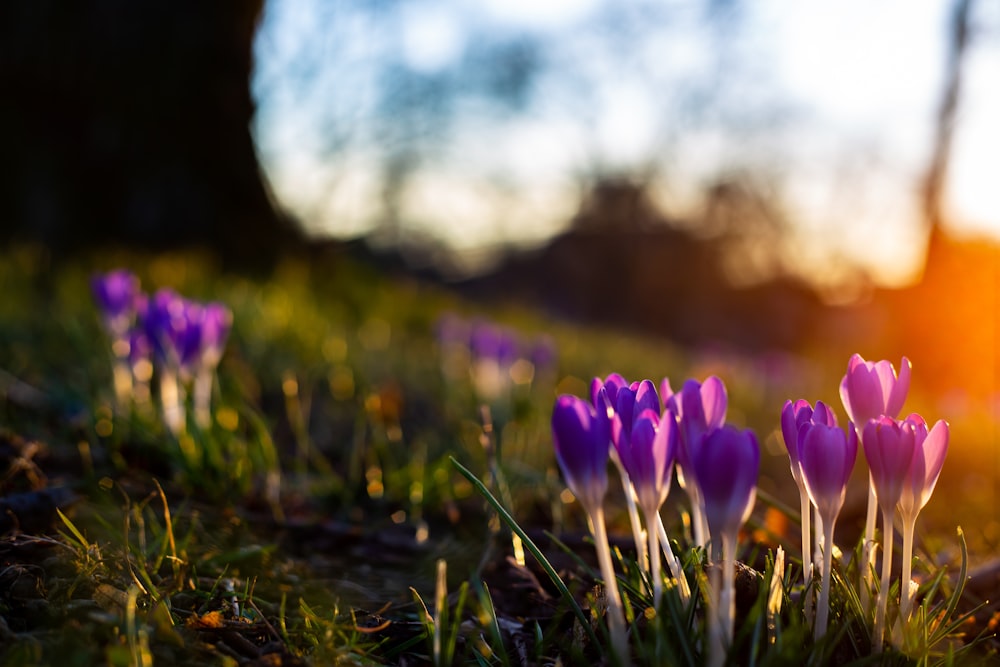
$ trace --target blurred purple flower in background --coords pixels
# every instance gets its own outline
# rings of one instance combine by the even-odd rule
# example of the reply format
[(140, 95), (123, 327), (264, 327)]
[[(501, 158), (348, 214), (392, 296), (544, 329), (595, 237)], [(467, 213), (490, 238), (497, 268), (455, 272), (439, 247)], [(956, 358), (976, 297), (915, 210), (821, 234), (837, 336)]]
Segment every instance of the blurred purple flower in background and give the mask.
[(103, 322), (115, 339), (126, 336), (135, 319), (138, 301), (141, 296), (140, 280), (133, 272), (123, 269), (119, 269), (100, 275), (95, 275), (91, 280), (91, 287), (94, 298), (101, 312)]
[(551, 337), (543, 334), (534, 339), (527, 338), (515, 329), (484, 318), (466, 319), (452, 312), (446, 312), (439, 317), (434, 327), (441, 359), (442, 374), (448, 381), (457, 383), (470, 380), (479, 404), (507, 414), (514, 387), (531, 387), (540, 380), (552, 385), (555, 379), (556, 348)]
[(170, 288), (164, 288), (157, 291), (148, 304), (143, 324), (159, 367), (160, 395), (166, 423), (174, 435), (184, 432), (186, 424), (186, 386), (194, 382), (194, 406), (197, 423), (204, 429), (211, 425), (210, 402), (215, 370), (222, 356), (232, 323), (232, 313), (225, 305), (215, 302), (205, 305), (183, 297)]
[(111, 340), (113, 383), (118, 410), (127, 410), (133, 398), (133, 378), (131, 366), (129, 362), (131, 348), (130, 331), (134, 324), (140, 303), (143, 298), (138, 277), (129, 270), (120, 269), (93, 276), (91, 280), (91, 288), (94, 299), (101, 313), (102, 323)]

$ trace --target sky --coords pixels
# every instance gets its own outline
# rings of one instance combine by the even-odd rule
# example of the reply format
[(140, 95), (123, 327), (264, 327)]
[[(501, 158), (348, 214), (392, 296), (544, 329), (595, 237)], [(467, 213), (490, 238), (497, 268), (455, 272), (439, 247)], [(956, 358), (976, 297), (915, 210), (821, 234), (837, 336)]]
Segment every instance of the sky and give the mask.
[[(673, 219), (696, 216), (705, 184), (720, 174), (739, 173), (774, 188), (792, 228), (785, 251), (786, 264), (821, 281), (844, 279), (847, 265), (861, 267), (882, 285), (904, 284), (918, 274), (924, 250), (917, 193), (927, 162), (942, 88), (949, 5), (939, 0), (841, 0), (837, 2), (640, 0), (404, 0), (377, 4), (339, 0), (268, 0), (256, 44), (253, 88), (258, 109), (252, 128), (264, 171), (279, 202), (298, 217), (310, 233), (344, 238), (367, 234), (386, 216), (383, 193), (396, 186), (395, 208), (405, 230), (439, 239), (474, 261), (499, 245), (536, 246), (565, 229), (580, 203), (581, 183), (596, 173), (650, 173), (653, 198)], [(977, 0), (944, 211), (951, 233), (1000, 237), (1000, 94), (1000, 1)], [(386, 157), (402, 145), (419, 158), (401, 185), (387, 182)], [(385, 72), (403, 71), (420, 85), (399, 87), (387, 118)], [(516, 65), (524, 60), (534, 65), (534, 76), (520, 88)], [(512, 102), (498, 104), (488, 90), (504, 84)], [(736, 19), (705, 21), (709, 6)], [(441, 90), (460, 91), (445, 102)]]

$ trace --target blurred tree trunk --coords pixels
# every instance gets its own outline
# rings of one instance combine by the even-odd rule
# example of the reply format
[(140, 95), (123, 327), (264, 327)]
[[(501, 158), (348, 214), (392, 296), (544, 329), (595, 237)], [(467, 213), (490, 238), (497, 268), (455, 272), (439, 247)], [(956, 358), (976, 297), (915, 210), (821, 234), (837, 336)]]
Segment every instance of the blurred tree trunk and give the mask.
[(42, 242), (60, 254), (113, 243), (157, 249), (207, 245), (227, 261), (249, 264), (270, 261), (278, 250), (297, 239), (296, 227), (277, 214), (259, 170), (249, 127), (254, 111), (250, 90), (253, 38), (264, 0), (158, 0), (136, 3), (125, 0), (82, 0), (66, 3), (49, 0), (13, 0), (0, 6), (0, 89), (4, 90), (0, 119), (5, 134), (3, 162), (0, 166), (0, 241), (27, 240)]
[(943, 217), (941, 201), (946, 186), (954, 131), (961, 94), (963, 66), (970, 39), (972, 0), (955, 0), (950, 17), (948, 47), (943, 90), (937, 114), (932, 151), (923, 187), (923, 214), (929, 236), (927, 266), (931, 265), (943, 241), (942, 232)]

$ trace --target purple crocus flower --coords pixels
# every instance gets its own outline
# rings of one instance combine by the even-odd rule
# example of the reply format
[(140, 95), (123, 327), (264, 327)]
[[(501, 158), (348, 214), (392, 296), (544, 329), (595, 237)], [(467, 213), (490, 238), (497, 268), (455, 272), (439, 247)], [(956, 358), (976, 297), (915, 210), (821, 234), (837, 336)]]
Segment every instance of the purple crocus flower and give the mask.
[[(640, 394), (633, 404), (636, 409), (652, 396), (657, 407), (641, 409), (630, 421), (631, 427), (627, 430), (619, 426), (615, 438), (616, 450), (629, 479), (645, 518), (647, 535), (650, 579), (653, 585), (654, 602), (658, 604), (662, 594), (661, 561), (658, 546), (659, 532), (661, 525), (659, 511), (669, 492), (677, 441), (677, 426), (672, 416), (660, 420), (659, 403), (653, 384), (647, 380), (640, 385)], [(669, 565), (679, 578), (684, 576), (671, 551), (667, 556)], [(620, 405), (635, 396), (630, 389), (624, 389), (618, 393)], [(619, 423), (623, 414), (615, 416), (615, 424)]]
[(200, 363), (204, 366), (211, 368), (216, 367), (222, 356), (231, 327), (233, 318), (232, 311), (222, 303), (216, 302), (210, 302), (204, 306), (201, 312), (200, 335)]
[(590, 395), (592, 404), (599, 410), (603, 409), (608, 412), (609, 416), (613, 413), (617, 405), (618, 393), (621, 388), (630, 386), (629, 382), (621, 375), (617, 373), (612, 373), (604, 379), (597, 377), (593, 378), (590, 385)]
[[(878, 596), (872, 642), (879, 650), (882, 645), (886, 619), (892, 561), (893, 540), (892, 535), (896, 508), (908, 478), (915, 451), (917, 423), (910, 420), (898, 421), (885, 415), (867, 422), (862, 431), (862, 445), (869, 464), (871, 484), (879, 506), (882, 510), (885, 535), (883, 542), (882, 575)], [(908, 595), (904, 592), (903, 600)]]
[(699, 446), (704, 434), (722, 427), (725, 421), (727, 402), (727, 396), (724, 384), (718, 377), (710, 376), (702, 384), (693, 379), (686, 380), (679, 392), (673, 393), (666, 378), (661, 384), (661, 396), (667, 411), (676, 418), (679, 428), (679, 439), (677, 455), (678, 482), (688, 495), (692, 506), (692, 520), (695, 544), (705, 547), (709, 538), (707, 525), (704, 515), (704, 501), (701, 497), (697, 475), (692, 466), (693, 450)]
[(898, 377), (890, 361), (882, 360), (877, 362), (865, 361), (859, 354), (853, 354), (849, 361), (847, 371), (840, 384), (840, 395), (849, 418), (860, 430), (870, 421), (884, 415), (893, 418), (898, 417), (906, 398), (910, 383), (911, 365), (906, 356), (902, 357)]
[(469, 348), (474, 359), (490, 359), (499, 361), (503, 344), (503, 330), (493, 322), (482, 320), (477, 320), (472, 324), (469, 335)]
[(711, 535), (723, 539), (729, 536), (735, 539), (739, 529), (749, 516), (755, 501), (760, 459), (760, 447), (754, 432), (727, 425), (702, 434), (700, 443), (690, 451), (692, 468), (698, 481), (704, 504), (705, 515)]
[[(812, 536), (810, 502), (810, 496), (805, 484), (800, 459), (800, 429), (806, 425), (823, 425), (830, 427), (836, 427), (836, 415), (821, 401), (817, 401), (815, 410), (806, 400), (801, 399), (794, 402), (786, 401), (781, 414), (781, 431), (790, 462), (790, 469), (800, 495), (802, 556), (804, 585), (808, 587), (812, 577)], [(811, 603), (807, 601), (806, 612), (807, 616), (811, 614)]]
[(913, 540), (917, 516), (929, 500), (941, 471), (947, 451), (949, 438), (949, 428), (947, 423), (941, 420), (937, 421), (929, 431), (923, 418), (917, 414), (911, 414), (904, 421), (913, 425), (914, 431), (914, 454), (896, 507), (902, 518), (903, 546), (902, 596), (900, 614), (904, 621), (909, 619), (915, 594), (914, 587), (910, 585), (911, 577)]
[[(849, 361), (847, 371), (840, 383), (840, 395), (849, 419), (853, 422), (863, 441), (865, 436), (861, 432), (871, 420), (884, 416), (896, 418), (902, 408), (909, 389), (911, 366), (907, 357), (902, 357), (898, 377), (891, 363), (884, 360), (876, 362), (866, 361), (858, 354), (853, 354)], [(865, 608), (869, 609), (869, 591), (871, 587), (871, 574), (875, 558), (874, 544), (876, 521), (876, 508), (879, 503), (874, 486), (870, 483), (862, 559), (867, 565), (862, 565), (861, 599)], [(866, 457), (869, 450), (865, 444)]]
[[(666, 407), (677, 417), (680, 429), (680, 447), (678, 451), (679, 464), (686, 471), (690, 469), (689, 461), (692, 455), (692, 449), (698, 446), (704, 434), (722, 427), (725, 422), (727, 406), (727, 395), (724, 383), (717, 376), (709, 376), (703, 384), (693, 379), (686, 380), (679, 392), (662, 396)], [(669, 391), (669, 381), (664, 387)]]
[(603, 510), (603, 500), (607, 490), (608, 482), (606, 466), (609, 458), (610, 418), (607, 410), (595, 407), (606, 405), (605, 389), (601, 388), (593, 403), (568, 395), (558, 396), (553, 410), (552, 427), (556, 457), (567, 484), (588, 514), (603, 580), (608, 604), (607, 616), (612, 646), (617, 664), (628, 664), (628, 642), (623, 607), (608, 542)]
[(709, 608), (716, 611), (709, 616), (708, 632), (709, 642), (709, 664), (723, 664), (727, 648), (732, 642), (735, 618), (735, 555), (739, 529), (750, 515), (755, 501), (760, 458), (759, 442), (751, 430), (742, 431), (727, 425), (701, 434), (699, 443), (690, 450), (692, 468), (699, 485), (706, 519), (716, 557), (722, 551), (721, 586), (718, 567), (712, 574), (712, 603)]
[(137, 301), (141, 294), (139, 278), (133, 272), (123, 269), (118, 269), (102, 275), (96, 275), (91, 280), (91, 287), (94, 298), (101, 311), (105, 324), (115, 337), (124, 337), (135, 315)]
[[(632, 421), (632, 426), (627, 431), (621, 428), (615, 442), (615, 446), (638, 497), (639, 506), (649, 515), (655, 514), (668, 496), (677, 444), (677, 424), (670, 418), (661, 420), (658, 412), (652, 409), (643, 409)], [(647, 530), (655, 532), (656, 526), (647, 526)]]
[(806, 422), (799, 428), (798, 445), (803, 479), (810, 498), (823, 520), (824, 529), (830, 528), (842, 508), (846, 494), (846, 486), (852, 472), (858, 449), (857, 435), (852, 426), (849, 434), (837, 427), (818, 422)]
[(939, 419), (929, 431), (926, 423), (920, 415), (913, 413), (903, 421), (913, 425), (914, 439), (914, 452), (908, 473), (905, 478), (897, 506), (904, 521), (914, 518), (930, 499), (943, 466), (949, 443), (949, 428), (947, 422)]
[(546, 371), (550, 369), (554, 369), (557, 361), (557, 350), (553, 337), (546, 335), (542, 335), (536, 338), (531, 348), (530, 356), (530, 360), (537, 372)]
[(203, 307), (199, 304), (189, 301), (167, 287), (157, 291), (149, 303), (145, 320), (145, 327), (158, 361), (165, 362), (184, 372), (189, 372), (199, 357), (201, 350), (201, 323)]
[(612, 424), (612, 438), (620, 454), (621, 451), (620, 440), (627, 441), (631, 434), (633, 424), (645, 410), (651, 411), (659, 417), (661, 407), (659, 398), (653, 383), (647, 379), (625, 387), (621, 387), (616, 394), (615, 414)]
[(908, 477), (916, 445), (916, 423), (909, 421), (899, 421), (886, 416), (869, 420), (862, 430), (862, 443), (871, 473), (871, 481), (874, 487), (879, 505), (885, 511), (894, 509), (901, 496)]
[(781, 430), (786, 449), (789, 454), (791, 473), (798, 484), (803, 480), (800, 465), (798, 441), (799, 437), (799, 430), (803, 424), (822, 424), (834, 428), (837, 424), (836, 416), (828, 406), (821, 401), (817, 401), (815, 409), (804, 399), (800, 399), (794, 402), (788, 400), (783, 408), (781, 416)]
[(589, 403), (575, 396), (564, 395), (557, 397), (552, 416), (552, 429), (556, 458), (568, 486), (589, 514), (601, 508), (608, 487), (607, 466), (609, 454), (610, 430), (610, 421), (606, 413), (596, 409)]
[[(831, 412), (819, 420), (802, 422), (798, 432), (797, 447), (803, 481), (809, 497), (822, 520), (824, 552), (820, 595), (814, 635), (817, 639), (825, 635), (828, 619), (834, 530), (836, 521), (845, 499), (847, 483), (853, 469), (858, 449), (857, 435), (853, 425), (849, 425), (848, 432), (822, 420), (836, 422)], [(821, 404), (817, 403), (816, 417)]]

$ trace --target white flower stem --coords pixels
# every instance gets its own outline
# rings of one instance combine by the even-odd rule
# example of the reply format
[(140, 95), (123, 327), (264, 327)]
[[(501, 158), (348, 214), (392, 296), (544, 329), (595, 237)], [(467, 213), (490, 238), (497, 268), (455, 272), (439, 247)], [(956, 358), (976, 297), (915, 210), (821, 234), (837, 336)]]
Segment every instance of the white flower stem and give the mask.
[(800, 498), (801, 529), (804, 596), (803, 603), (803, 609), (807, 623), (811, 621), (813, 617), (812, 591), (810, 589), (813, 568), (812, 559), (813, 541), (811, 533), (811, 524), (810, 519), (812, 510), (811, 503), (803, 485), (799, 484)]
[(618, 471), (623, 488), (631, 526), (636, 549), (636, 561), (644, 572), (649, 572), (649, 562), (646, 551), (646, 540), (644, 536), (635, 497), (635, 492), (628, 475), (613, 446), (612, 445), (610, 458), (614, 463)]
[(822, 580), (815, 626), (814, 631), (814, 637), (817, 641), (825, 635), (828, 623), (829, 613), (829, 603), (833, 555), (833, 541), (835, 518), (829, 521), (824, 521), (823, 559), (822, 564)]
[(709, 576), (709, 599), (707, 600), (708, 608), (706, 612), (706, 640), (708, 653), (706, 663), (707, 667), (722, 667), (725, 661), (725, 647), (723, 637), (723, 626), (721, 614), (722, 582), (721, 568), (717, 566), (711, 569)]
[(870, 619), (872, 611), (872, 603), (871, 598), (873, 570), (875, 559), (875, 534), (877, 499), (874, 487), (870, 480), (864, 539), (859, 573), (860, 579), (859, 586), (861, 603), (866, 614)]
[(183, 389), (178, 381), (176, 372), (172, 369), (165, 369), (161, 372), (160, 381), (160, 395), (165, 423), (173, 435), (177, 436), (185, 431), (186, 424), (183, 395)]
[(208, 429), (211, 425), (211, 397), (214, 377), (212, 369), (202, 366), (198, 371), (195, 377), (193, 392), (193, 397), (195, 420), (198, 426), (202, 429)]
[[(722, 560), (713, 571), (711, 585), (713, 601), (708, 613), (710, 624), (708, 629), (709, 641), (709, 654), (707, 664), (711, 667), (721, 667), (725, 662), (728, 647), (732, 641), (735, 622), (735, 554), (736, 540), (734, 535), (723, 535), (721, 539), (722, 543)], [(720, 568), (721, 570), (721, 586), (720, 583)], [(716, 547), (712, 551), (719, 551)]]
[(677, 580), (682, 601), (685, 606), (689, 604), (691, 597), (691, 591), (682, 567), (676, 556), (673, 552), (661, 516), (657, 512), (657, 524), (656, 528), (659, 538), (662, 550), (673, 578)]
[(128, 410), (132, 397), (133, 390), (132, 373), (127, 358), (116, 358), (113, 367), (113, 381), (117, 404), (120, 411), (124, 412)]
[(724, 637), (727, 647), (732, 641), (735, 623), (735, 603), (736, 539), (735, 535), (723, 535), (722, 539), (723, 547), (723, 600), (720, 606), (723, 615), (725, 632)]
[(916, 515), (911, 518), (907, 517), (903, 522), (902, 565), (900, 613), (900, 620), (904, 630), (912, 612), (916, 587), (911, 586), (913, 541), (915, 529)]
[(883, 521), (884, 529), (882, 567), (881, 580), (878, 595), (874, 630), (872, 638), (874, 652), (881, 652), (883, 644), (888, 602), (892, 563), (894, 507), (883, 511)]
[(658, 609), (662, 598), (663, 588), (663, 583), (661, 571), (661, 561), (658, 546), (658, 535), (657, 528), (659, 516), (658, 511), (649, 511), (644, 508), (644, 514), (646, 518), (646, 532), (648, 536), (649, 569), (650, 577), (652, 582), (653, 604), (654, 608)]
[(627, 633), (622, 602), (613, 565), (605, 524), (603, 508), (599, 506), (591, 510), (591, 523), (599, 565), (604, 582), (605, 596), (607, 600), (608, 608), (606, 613), (614, 658), (614, 662), (621, 667), (625, 667), (630, 664), (629, 655)]

